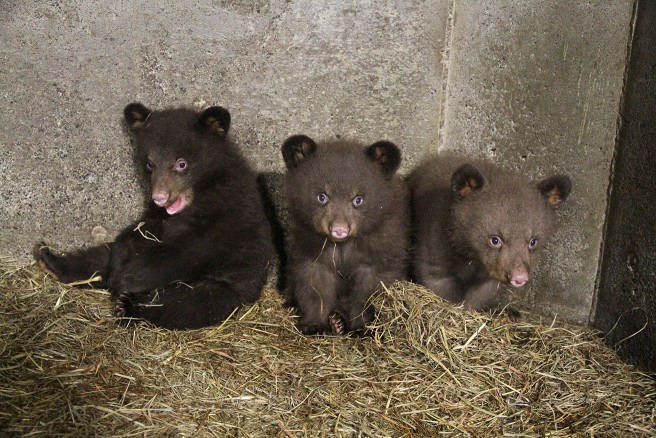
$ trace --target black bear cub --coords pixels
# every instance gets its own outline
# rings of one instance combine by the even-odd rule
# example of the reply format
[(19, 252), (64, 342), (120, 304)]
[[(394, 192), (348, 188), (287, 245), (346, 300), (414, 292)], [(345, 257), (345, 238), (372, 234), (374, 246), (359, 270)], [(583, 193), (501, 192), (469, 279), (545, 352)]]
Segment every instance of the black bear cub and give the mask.
[(96, 286), (107, 288), (115, 298), (115, 316), (144, 319), (160, 327), (176, 329), (192, 329), (216, 324), (227, 318), (237, 307), (254, 302), (260, 295), (273, 253), (271, 234), (256, 181), (256, 175), (236, 147), (227, 136), (230, 123), (230, 113), (222, 107), (211, 107), (200, 113), (183, 108), (152, 111), (138, 102), (125, 107), (124, 114), (128, 125), (136, 135), (138, 154), (150, 178), (152, 199), (141, 218), (121, 232), (114, 242), (66, 254), (57, 254), (41, 243), (35, 246), (34, 255), (41, 267), (59, 280), (67, 283), (84, 280), (98, 274), (103, 278)]
[(288, 170), (285, 179), (285, 190), (291, 221), (290, 244), (288, 264), (287, 293), (300, 315), (299, 328), (305, 334), (363, 334), (365, 325), (373, 320), (374, 311), (369, 300), (383, 282), (387, 284), (407, 277), (407, 248), (409, 241), (409, 201), (405, 186), (395, 173), (400, 164), (401, 156), (399, 149), (393, 143), (381, 141), (367, 147), (355, 142), (338, 140), (317, 143), (307, 136), (297, 135), (286, 140), (281, 149)]
[[(411, 270), (413, 279), (447, 300), (456, 303), (464, 303), (465, 308), (477, 310), (496, 310), (505, 303), (500, 283), (518, 288), (527, 283), (535, 255), (546, 243), (554, 226), (556, 209), (569, 195), (571, 188), (570, 178), (561, 175), (549, 177), (538, 182), (532, 182), (488, 162), (464, 159), (451, 156), (435, 156), (424, 161), (410, 175), (408, 181), (411, 190), (413, 214), (413, 249)], [(514, 318), (520, 315), (511, 310), (509, 317)]]

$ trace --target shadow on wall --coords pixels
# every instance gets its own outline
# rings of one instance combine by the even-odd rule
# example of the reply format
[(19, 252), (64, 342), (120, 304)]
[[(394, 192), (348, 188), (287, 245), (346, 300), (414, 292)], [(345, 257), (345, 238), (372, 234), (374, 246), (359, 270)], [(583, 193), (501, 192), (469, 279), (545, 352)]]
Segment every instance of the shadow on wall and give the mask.
[(607, 220), (604, 251), (595, 309), (594, 326), (606, 334), (607, 343), (616, 348), (619, 354), (627, 360), (652, 372), (656, 372), (656, 252), (653, 245), (656, 239), (656, 151), (653, 144), (656, 134), (656, 73), (653, 61), (656, 57), (656, 28), (652, 25), (656, 20), (656, 2), (639, 2), (628, 74), (626, 80), (622, 122), (617, 151), (609, 213)]

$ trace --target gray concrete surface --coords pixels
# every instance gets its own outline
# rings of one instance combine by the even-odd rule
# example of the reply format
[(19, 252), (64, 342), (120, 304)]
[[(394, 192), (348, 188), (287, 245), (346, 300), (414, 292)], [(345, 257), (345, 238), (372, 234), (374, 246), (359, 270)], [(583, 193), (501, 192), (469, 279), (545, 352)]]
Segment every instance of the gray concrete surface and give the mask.
[(507, 164), (535, 177), (563, 173), (573, 177), (573, 191), (559, 213), (560, 226), (539, 258), (533, 281), (524, 293), (535, 308), (579, 322), (587, 322), (592, 302), (607, 202), (607, 192), (620, 105), (632, 10), (632, 3), (625, 1), (546, 1), (488, 1), (456, 2), (447, 88), (443, 138), (440, 147), (485, 157)]
[(583, 323), (588, 319), (597, 274), (608, 183), (633, 2), (624, 0), (524, 1), (504, 0), (469, 2), (439, 0), (392, 2), (281, 0), (221, 0), (141, 2), (63, 0), (58, 2), (14, 1), (0, 2), (0, 193), (5, 208), (1, 209), (0, 254), (28, 260), (32, 242), (42, 238), (66, 250), (93, 241), (91, 229), (101, 225), (109, 238), (139, 214), (143, 200), (121, 116), (123, 106), (135, 100), (153, 107), (221, 104), (233, 114), (232, 135), (261, 170), (274, 173), (284, 171), (278, 147), (289, 134), (304, 133), (315, 137), (348, 136), (371, 142), (383, 138), (397, 142), (405, 155), (405, 170), (427, 152), (455, 149), (509, 163), (532, 175), (562, 172), (573, 175), (576, 189), (561, 214), (562, 225), (542, 259), (528, 298), (537, 307)]
[(386, 138), (398, 143), (409, 158), (435, 141), (438, 123), (437, 112), (441, 83), (440, 49), (443, 45), (445, 9), (438, 1), (378, 4), (336, 1), (272, 1), (130, 2), (112, 1), (0, 2), (0, 93), (2, 100), (0, 143), (4, 166), (0, 178), (4, 203), (0, 241), (2, 253), (28, 259), (30, 242), (42, 237), (67, 249), (89, 241), (93, 226), (103, 226), (111, 236), (137, 215), (143, 203), (131, 160), (129, 139), (122, 127), (122, 107), (135, 99), (153, 107), (222, 104), (233, 113), (232, 135), (261, 170), (281, 172), (284, 165), (278, 148), (287, 136), (300, 132), (317, 137), (347, 135), (370, 141)]
[(656, 135), (656, 48), (656, 2), (640, 2), (622, 113), (622, 122), (612, 184), (611, 197), (599, 287), (595, 308), (594, 326), (604, 333), (606, 342), (615, 347), (621, 356), (651, 372), (656, 374), (656, 261), (656, 226), (656, 151), (653, 146)]

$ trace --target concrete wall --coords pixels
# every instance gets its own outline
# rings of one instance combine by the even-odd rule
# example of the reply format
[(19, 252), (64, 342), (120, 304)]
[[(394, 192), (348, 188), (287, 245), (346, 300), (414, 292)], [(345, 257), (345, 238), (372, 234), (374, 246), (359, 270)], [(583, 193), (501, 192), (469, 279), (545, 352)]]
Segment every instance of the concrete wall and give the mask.
[(539, 259), (537, 270), (528, 292), (528, 299), (537, 309), (561, 315), (578, 322), (586, 322), (592, 303), (605, 215), (610, 168), (614, 148), (633, 5), (627, 1), (488, 1), (456, 2), (444, 119), (445, 125), (441, 147), (492, 158), (510, 164), (528, 175), (545, 176), (556, 173), (565, 173), (573, 177), (573, 192), (560, 213), (560, 227)]
[(564, 1), (508, 0), (461, 2), (438, 0), (391, 2), (283, 0), (232, 1), (88, 2), (72, 0), (49, 2), (11, 1), (0, 2), (0, 152), (1, 156), (0, 193), (5, 207), (0, 212), (0, 254), (28, 260), (32, 242), (42, 238), (64, 249), (92, 241), (91, 229), (101, 225), (110, 237), (139, 214), (143, 200), (121, 118), (122, 107), (133, 100), (153, 107), (221, 104), (233, 114), (232, 135), (262, 171), (277, 172), (284, 170), (278, 147), (289, 134), (304, 133), (315, 137), (350, 136), (369, 142), (384, 138), (397, 142), (404, 152), (406, 170), (425, 153), (447, 148), (489, 157), (536, 176), (562, 172), (574, 176), (575, 189), (561, 215), (562, 226), (543, 256), (527, 299), (537, 307), (579, 322), (587, 322), (597, 274), (609, 176), (633, 4), (625, 0)]
[(654, 145), (656, 134), (656, 45), (656, 2), (640, 2), (622, 115), (622, 124), (612, 186), (609, 216), (604, 245), (604, 254), (594, 320), (594, 326), (607, 334), (605, 338), (610, 345), (616, 346), (621, 355), (646, 369), (656, 372), (656, 252), (656, 152)]

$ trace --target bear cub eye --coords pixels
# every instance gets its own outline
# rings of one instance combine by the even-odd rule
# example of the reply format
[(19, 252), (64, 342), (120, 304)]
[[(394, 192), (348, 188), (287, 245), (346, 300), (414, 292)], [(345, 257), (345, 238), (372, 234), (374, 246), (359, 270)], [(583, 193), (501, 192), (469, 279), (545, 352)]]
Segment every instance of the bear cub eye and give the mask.
[(183, 172), (187, 169), (188, 165), (187, 161), (181, 158), (177, 160), (174, 166), (175, 171), (179, 172)]
[(363, 201), (364, 201), (363, 196), (357, 196), (352, 200), (352, 204), (356, 207), (362, 205)]
[(493, 248), (498, 249), (502, 247), (503, 246), (503, 242), (499, 236), (493, 236), (489, 239), (488, 244)]
[(147, 171), (150, 172), (153, 170), (153, 164), (149, 158), (146, 162), (145, 166)]
[(533, 249), (537, 246), (538, 240), (537, 238), (532, 238), (529, 242), (529, 249)]
[(325, 194), (325, 193), (321, 193), (317, 195), (317, 201), (322, 205), (328, 204), (327, 203), (329, 199), (328, 195)]

